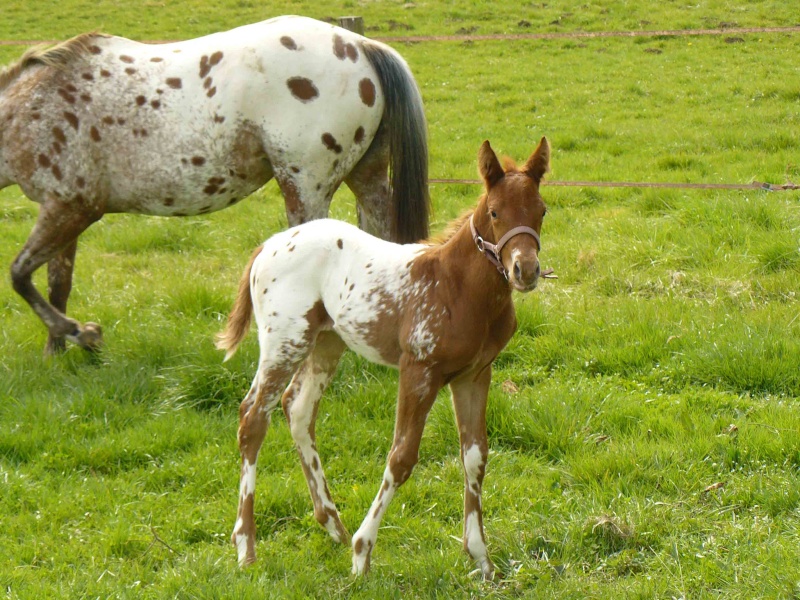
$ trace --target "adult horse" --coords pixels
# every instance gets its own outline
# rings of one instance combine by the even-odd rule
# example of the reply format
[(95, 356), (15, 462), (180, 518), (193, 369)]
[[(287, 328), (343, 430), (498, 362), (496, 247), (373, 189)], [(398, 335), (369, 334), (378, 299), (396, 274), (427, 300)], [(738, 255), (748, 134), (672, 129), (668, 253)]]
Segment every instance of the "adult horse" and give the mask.
[(478, 163), (486, 188), (475, 209), (454, 223), (446, 240), (439, 243), (398, 245), (380, 240), (339, 221), (316, 221), (277, 234), (256, 250), (245, 270), (226, 330), (218, 338), (217, 346), (232, 355), (248, 331), (253, 313), (256, 317), (260, 349), (259, 369), (241, 406), (238, 433), (241, 458), (238, 516), (232, 536), (241, 565), (255, 561), (254, 501), (257, 458), (274, 409), (281, 400), (314, 504), (314, 516), (338, 543), (349, 538), (329, 491), (315, 443), (315, 425), (320, 397), (333, 376), (342, 353), (347, 346), (372, 361), (400, 368), (395, 435), (378, 494), (352, 541), (354, 574), (366, 573), (381, 520), (396, 490), (407, 480), (414, 468), (426, 419), (439, 390), (449, 383), (458, 426), (465, 479), (463, 548), (475, 559), (485, 579), (492, 578), (495, 569), (487, 553), (482, 521), (481, 492), (488, 450), (485, 414), (493, 361), (517, 328), (511, 289), (526, 292), (535, 288), (541, 273), (539, 264), (540, 232), (546, 210), (538, 187), (549, 166), (550, 146), (544, 137), (522, 169), (508, 162), (504, 170), (487, 141), (481, 146)]
[[(426, 127), (420, 94), (406, 62), (389, 47), (328, 24), (301, 17), (282, 17), (184, 42), (150, 45), (100, 34), (84, 34), (47, 50), (29, 50), (17, 63), (0, 72), (0, 188), (15, 183), (42, 208), (32, 233), (11, 267), (12, 284), (49, 329), (46, 353), (62, 350), (66, 339), (92, 351), (103, 341), (100, 326), (65, 317), (78, 236), (106, 213), (135, 213), (166, 216), (202, 215), (230, 206), (275, 178), (284, 196), (290, 226), (326, 216), (333, 193), (343, 181), (355, 192), (361, 228), (381, 237), (407, 243), (426, 237), (428, 216)], [(32, 273), (48, 262), (49, 303), (33, 286)]]

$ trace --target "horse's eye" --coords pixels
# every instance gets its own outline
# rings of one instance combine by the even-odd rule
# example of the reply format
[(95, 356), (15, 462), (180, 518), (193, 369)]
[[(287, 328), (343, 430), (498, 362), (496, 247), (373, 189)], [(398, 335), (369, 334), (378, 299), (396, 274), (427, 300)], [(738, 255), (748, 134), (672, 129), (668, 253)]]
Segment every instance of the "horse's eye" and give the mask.
[(490, 213), (492, 218), (497, 218), (497, 213), (495, 211), (491, 211), (491, 213)]

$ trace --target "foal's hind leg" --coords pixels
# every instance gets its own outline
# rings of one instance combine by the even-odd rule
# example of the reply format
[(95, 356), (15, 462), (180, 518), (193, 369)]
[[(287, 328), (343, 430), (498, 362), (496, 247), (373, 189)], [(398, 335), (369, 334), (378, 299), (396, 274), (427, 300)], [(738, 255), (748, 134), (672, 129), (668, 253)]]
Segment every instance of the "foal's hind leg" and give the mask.
[(336, 542), (349, 541), (349, 535), (342, 523), (335, 505), (331, 498), (315, 441), (315, 424), (320, 397), (334, 374), (345, 345), (336, 333), (329, 331), (323, 331), (318, 335), (314, 349), (297, 372), (283, 397), (283, 406), (300, 459), (314, 507), (315, 518), (329, 533)]
[[(99, 325), (92, 323), (81, 324), (74, 320), (66, 317), (63, 312), (46, 301), (32, 284), (32, 274), (41, 266), (68, 250), (86, 228), (103, 215), (97, 210), (91, 211), (77, 201), (67, 202), (56, 200), (48, 200), (41, 206), (36, 225), (25, 245), (12, 264), (11, 273), (13, 287), (27, 302), (47, 327), (50, 339), (56, 340), (65, 338), (78, 344), (88, 350), (95, 350), (102, 344), (102, 335)], [(53, 349), (58, 349), (57, 343)]]
[(255, 541), (254, 498), (256, 478), (256, 466), (258, 455), (271, 419), (271, 415), (279, 400), (292, 371), (292, 366), (272, 366), (262, 359), (250, 390), (240, 406), (238, 437), (240, 453), (242, 458), (240, 480), (238, 513), (231, 540), (237, 549), (239, 565), (243, 566), (255, 562)]

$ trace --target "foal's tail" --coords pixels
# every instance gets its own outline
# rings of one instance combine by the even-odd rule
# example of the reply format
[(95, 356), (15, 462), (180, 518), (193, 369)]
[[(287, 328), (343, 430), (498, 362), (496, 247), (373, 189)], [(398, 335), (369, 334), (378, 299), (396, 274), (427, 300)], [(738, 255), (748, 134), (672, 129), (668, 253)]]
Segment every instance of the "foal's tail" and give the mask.
[(390, 175), (392, 194), (391, 204), (394, 240), (401, 243), (415, 242), (428, 237), (429, 206), (427, 128), (421, 95), (409, 67), (399, 54), (387, 46), (370, 40), (364, 40), (362, 50), (377, 73), (385, 99), (385, 109), (383, 124), (389, 137)]
[(250, 277), (253, 265), (263, 246), (259, 246), (255, 249), (241, 278), (235, 302), (224, 331), (215, 335), (216, 347), (221, 350), (226, 350), (224, 362), (232, 357), (249, 330), (253, 314), (253, 306), (250, 288)]

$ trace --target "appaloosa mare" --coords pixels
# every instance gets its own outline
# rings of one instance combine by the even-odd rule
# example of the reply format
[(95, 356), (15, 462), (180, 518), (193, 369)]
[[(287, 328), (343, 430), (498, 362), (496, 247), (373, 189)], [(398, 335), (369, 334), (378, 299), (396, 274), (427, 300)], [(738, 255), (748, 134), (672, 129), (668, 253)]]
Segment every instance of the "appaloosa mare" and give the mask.
[(540, 181), (549, 167), (549, 145), (545, 137), (521, 170), (509, 162), (504, 171), (487, 141), (481, 146), (478, 163), (486, 188), (475, 210), (454, 223), (451, 236), (441, 243), (399, 245), (380, 240), (345, 223), (329, 220), (310, 222), (274, 236), (255, 252), (246, 269), (225, 331), (218, 336), (217, 346), (231, 356), (245, 336), (255, 311), (260, 347), (259, 369), (241, 406), (238, 436), (242, 459), (238, 516), (232, 535), (241, 565), (255, 561), (254, 499), (257, 457), (274, 409), (281, 398), (314, 505), (314, 515), (337, 542), (349, 538), (331, 498), (315, 443), (315, 421), (320, 397), (333, 375), (345, 345), (373, 362), (399, 367), (400, 377), (395, 435), (380, 489), (353, 541), (353, 573), (366, 573), (381, 519), (398, 487), (406, 481), (416, 463), (424, 423), (440, 388), (449, 383), (458, 424), (465, 477), (464, 548), (477, 562), (485, 578), (492, 578), (495, 569), (487, 553), (482, 523), (481, 490), (488, 450), (485, 414), (492, 362), (514, 333), (517, 324), (510, 291), (533, 291), (539, 278), (540, 229), (546, 209), (539, 192)]
[[(247, 196), (275, 176), (283, 194), (290, 226), (326, 216), (333, 193), (344, 180), (357, 197), (361, 227), (377, 236), (402, 242), (416, 241), (427, 236), (427, 142), (421, 96), (405, 61), (389, 47), (328, 24), (301, 17), (282, 17), (179, 43), (148, 45), (99, 34), (84, 34), (48, 50), (29, 50), (20, 61), (0, 73), (0, 189), (16, 182), (41, 208), (35, 229), (11, 267), (12, 285), (48, 327), (47, 352), (64, 349), (66, 339), (92, 350), (101, 343), (101, 329), (94, 323), (81, 324), (65, 316), (78, 235), (106, 213), (124, 212), (168, 216), (196, 215), (220, 210)], [(32, 272), (48, 262), (49, 304), (32, 285)], [(391, 163), (391, 185), (386, 175)]]

